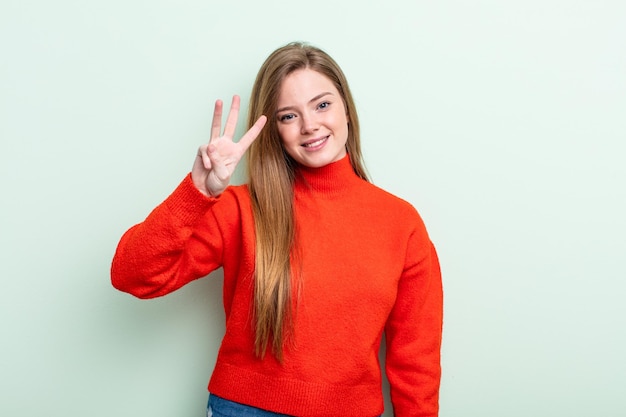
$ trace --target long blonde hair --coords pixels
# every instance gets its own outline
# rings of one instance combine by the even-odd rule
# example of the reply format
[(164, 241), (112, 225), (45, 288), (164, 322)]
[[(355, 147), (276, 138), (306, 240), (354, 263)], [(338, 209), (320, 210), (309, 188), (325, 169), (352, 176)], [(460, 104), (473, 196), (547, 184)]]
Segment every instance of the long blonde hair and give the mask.
[(296, 163), (284, 150), (278, 131), (275, 112), (282, 82), (286, 76), (299, 69), (311, 69), (324, 75), (333, 82), (343, 99), (349, 122), (348, 136), (346, 147), (353, 169), (359, 177), (368, 180), (361, 153), (358, 118), (355, 105), (344, 74), (335, 61), (327, 54), (318, 48), (302, 43), (291, 43), (274, 51), (261, 66), (254, 83), (249, 104), (248, 128), (262, 115), (268, 116), (267, 125), (250, 147), (247, 158), (248, 176), (255, 225), (256, 241), (254, 309), (255, 318), (255, 348), (257, 356), (263, 357), (271, 340), (271, 349), (278, 360), (282, 360), (284, 344), (293, 330), (294, 306), (293, 290), (296, 277), (292, 280), (292, 273), (297, 275), (298, 256), (297, 227), (295, 223), (293, 207), (293, 191)]

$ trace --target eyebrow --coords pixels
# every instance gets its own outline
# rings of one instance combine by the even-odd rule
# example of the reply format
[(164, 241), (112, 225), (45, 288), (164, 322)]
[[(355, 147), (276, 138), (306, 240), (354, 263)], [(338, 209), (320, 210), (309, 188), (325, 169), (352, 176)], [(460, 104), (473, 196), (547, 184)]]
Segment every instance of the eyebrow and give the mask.
[[(333, 93), (329, 92), (324, 92), (312, 98), (309, 102), (310, 103), (314, 102), (327, 95), (333, 95)], [(276, 112), (276, 114), (288, 110), (292, 109), (296, 106), (287, 106), (285, 107), (279, 108)]]

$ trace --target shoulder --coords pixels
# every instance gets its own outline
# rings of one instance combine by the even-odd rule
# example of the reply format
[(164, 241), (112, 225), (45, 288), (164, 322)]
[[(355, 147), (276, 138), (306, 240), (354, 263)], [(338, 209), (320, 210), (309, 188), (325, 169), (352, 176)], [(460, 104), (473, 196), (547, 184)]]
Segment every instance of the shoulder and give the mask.
[(372, 183), (363, 181), (363, 191), (368, 194), (371, 200), (371, 204), (394, 215), (396, 217), (400, 217), (405, 220), (410, 218), (422, 220), (416, 208), (408, 201)]
[[(365, 181), (359, 186), (361, 197), (358, 201), (351, 203), (357, 208), (360, 218), (365, 219), (370, 222), (371, 227), (375, 227), (381, 231), (386, 231), (391, 234), (397, 236), (399, 240), (404, 240), (410, 236), (418, 237), (420, 239), (429, 239), (425, 224), (418, 210), (408, 201), (374, 184)], [(406, 238), (399, 238), (403, 236)]]

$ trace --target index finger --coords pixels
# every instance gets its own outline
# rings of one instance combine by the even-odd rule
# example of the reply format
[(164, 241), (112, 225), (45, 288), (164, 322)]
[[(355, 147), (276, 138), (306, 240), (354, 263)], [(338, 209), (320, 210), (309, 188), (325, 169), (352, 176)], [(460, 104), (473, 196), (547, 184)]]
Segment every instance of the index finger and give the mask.
[(243, 147), (244, 151), (247, 149), (258, 136), (265, 125), (267, 121), (267, 117), (265, 115), (261, 115), (257, 120), (253, 126), (242, 136), (238, 143)]

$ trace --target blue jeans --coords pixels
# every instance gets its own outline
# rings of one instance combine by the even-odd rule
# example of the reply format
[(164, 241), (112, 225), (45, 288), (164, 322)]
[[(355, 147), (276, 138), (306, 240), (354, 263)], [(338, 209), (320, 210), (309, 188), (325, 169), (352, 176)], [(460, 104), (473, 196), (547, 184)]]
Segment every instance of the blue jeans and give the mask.
[(287, 415), (276, 413), (230, 401), (214, 395), (210, 393), (207, 408), (207, 417), (287, 417), (291, 417)]
[(288, 415), (276, 413), (249, 406), (230, 401), (214, 395), (210, 393), (207, 409), (207, 417), (273, 417), (277, 416), (284, 417), (289, 417)]

